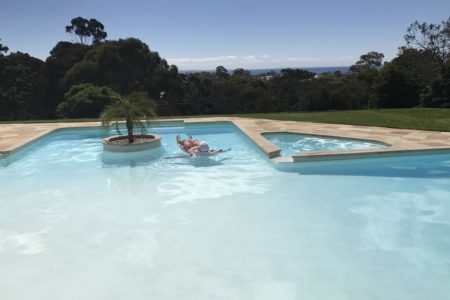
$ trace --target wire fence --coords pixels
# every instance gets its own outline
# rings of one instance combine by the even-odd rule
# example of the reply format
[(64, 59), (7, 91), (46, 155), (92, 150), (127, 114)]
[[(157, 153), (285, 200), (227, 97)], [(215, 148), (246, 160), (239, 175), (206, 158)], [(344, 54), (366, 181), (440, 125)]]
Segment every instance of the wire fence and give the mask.
[(158, 111), (159, 115), (164, 116), (189, 115), (214, 114), (242, 114), (259, 113), (282, 112), (296, 112), (308, 110), (306, 103), (302, 103), (297, 100), (294, 101), (287, 99), (283, 101), (270, 99), (272, 100), (261, 101), (257, 100), (253, 101), (244, 100), (234, 101), (223, 101), (187, 102), (158, 103)]

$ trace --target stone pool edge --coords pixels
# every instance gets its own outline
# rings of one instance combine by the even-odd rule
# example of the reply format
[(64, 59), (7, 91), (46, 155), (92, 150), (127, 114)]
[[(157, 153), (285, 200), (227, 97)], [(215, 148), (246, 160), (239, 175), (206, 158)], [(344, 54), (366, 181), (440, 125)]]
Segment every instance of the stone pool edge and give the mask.
[[(199, 124), (223, 122), (228, 122), (233, 124), (259, 148), (275, 163), (290, 163), (329, 160), (354, 159), (398, 155), (430, 154), (450, 151), (450, 132), (427, 131), (366, 126), (289, 121), (281, 121), (262, 119), (254, 119), (234, 117), (210, 117), (208, 118), (169, 119), (156, 119), (151, 123), (170, 123), (179, 122), (185, 124)], [(262, 135), (266, 133), (287, 133), (302, 134), (329, 137), (345, 138), (378, 142), (387, 145), (386, 148), (351, 150), (321, 151), (298, 153), (290, 157), (280, 156), (281, 150)], [(101, 122), (75, 122), (73, 123), (38, 123), (16, 124), (0, 124), (0, 158), (3, 158), (17, 151), (51, 133), (61, 129), (99, 127)]]

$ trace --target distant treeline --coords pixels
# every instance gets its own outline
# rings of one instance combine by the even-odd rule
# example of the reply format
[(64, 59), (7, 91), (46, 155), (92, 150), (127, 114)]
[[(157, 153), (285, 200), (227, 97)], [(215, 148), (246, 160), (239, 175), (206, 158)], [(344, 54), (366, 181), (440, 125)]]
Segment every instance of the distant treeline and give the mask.
[(102, 24), (98, 20), (78, 17), (72, 20), (65, 30), (78, 38), (78, 42), (58, 42), (45, 62), (22, 52), (9, 52), (5, 45), (0, 44), (0, 120), (46, 119), (57, 118), (87, 118), (98, 117), (103, 108), (111, 102), (115, 94), (125, 95), (135, 91), (143, 91), (157, 102), (159, 115), (182, 115), (334, 110), (374, 108), (433, 107), (450, 107), (450, 18), (438, 24), (414, 23), (409, 26), (405, 35), (405, 44), (399, 48), (398, 56), (389, 62), (383, 62), (384, 55), (375, 51), (365, 54), (344, 74), (340, 72), (316, 74), (307, 70), (295, 69), (284, 69), (279, 73), (272, 72), (252, 76), (248, 70), (236, 69), (231, 72), (219, 65), (214, 72), (181, 74), (175, 66), (169, 64), (139, 39), (133, 38), (114, 40), (105, 40), (107, 35)]
[[(337, 71), (338, 71), (344, 74), (348, 72), (349, 70), (349, 66), (336, 66), (334, 67), (307, 67), (301, 68), (301, 69), (318, 74), (327, 73), (333, 73)], [(274, 72), (277, 74), (280, 74), (282, 70), (287, 68), (272, 68), (266, 69), (268, 68), (264, 69), (248, 69), (248, 70), (252, 76), (260, 75), (269, 73)], [(216, 71), (214, 70), (180, 70), (180, 73), (187, 74), (197, 73), (204, 72), (214, 73)]]

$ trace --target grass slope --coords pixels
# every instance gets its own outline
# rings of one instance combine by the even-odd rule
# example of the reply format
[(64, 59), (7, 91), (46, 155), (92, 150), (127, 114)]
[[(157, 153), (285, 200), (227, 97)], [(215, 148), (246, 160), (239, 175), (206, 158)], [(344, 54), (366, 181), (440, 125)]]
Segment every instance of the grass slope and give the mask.
[(254, 118), (261, 118), (277, 120), (285, 120), (313, 122), (343, 124), (377, 126), (395, 128), (402, 128), (441, 131), (450, 131), (450, 109), (437, 109), (421, 108), (419, 109), (394, 109), (372, 110), (344, 111), (322, 112), (294, 113), (252, 114), (239, 116)]

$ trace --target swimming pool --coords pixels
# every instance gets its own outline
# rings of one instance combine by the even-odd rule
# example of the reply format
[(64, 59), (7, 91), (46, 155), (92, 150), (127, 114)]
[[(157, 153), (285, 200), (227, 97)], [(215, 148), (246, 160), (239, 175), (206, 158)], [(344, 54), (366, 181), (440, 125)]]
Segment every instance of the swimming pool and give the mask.
[(351, 139), (328, 137), (316, 136), (293, 133), (265, 133), (262, 135), (281, 149), (281, 155), (286, 156), (292, 156), (300, 152), (319, 151), (351, 150), (360, 149), (370, 149), (385, 148), (386, 144), (369, 141)]
[[(226, 124), (172, 126), (153, 127), (148, 131), (162, 135), (162, 148), (148, 157), (116, 158), (104, 157), (100, 140), (106, 135), (97, 129), (64, 130), (50, 135), (11, 157), (0, 166), (0, 294), (2, 300), (17, 299), (406, 299), (448, 299), (450, 271), (450, 154), (294, 164), (286, 168), (272, 164), (236, 127)], [(212, 148), (232, 148), (231, 152), (208, 159), (164, 159), (181, 154), (174, 141), (177, 134), (191, 135), (208, 141)]]

